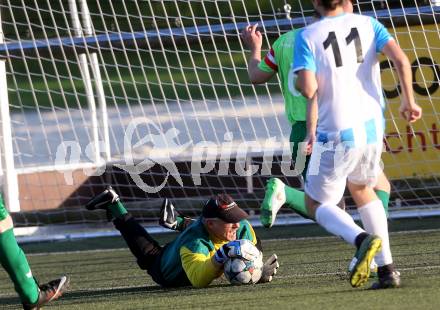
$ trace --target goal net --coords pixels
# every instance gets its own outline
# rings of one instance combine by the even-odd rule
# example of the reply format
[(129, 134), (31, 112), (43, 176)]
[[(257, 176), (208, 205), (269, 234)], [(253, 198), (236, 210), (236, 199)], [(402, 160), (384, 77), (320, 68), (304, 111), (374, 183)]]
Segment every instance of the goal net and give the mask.
[[(145, 220), (156, 221), (161, 199), (168, 196), (178, 209), (191, 216), (197, 216), (203, 201), (213, 194), (225, 191), (232, 195), (243, 208), (257, 215), (267, 179), (275, 175), (293, 187), (302, 187), (297, 171), (293, 169), (289, 143), (290, 125), (285, 115), (283, 99), (277, 77), (265, 85), (253, 86), (247, 76), (248, 53), (238, 35), (247, 24), (257, 23), (264, 37), (263, 54), (281, 33), (312, 23), (313, 10), (309, 1), (157, 1), (118, 1), (74, 0), (38, 1), (2, 0), (1, 4), (0, 63), (0, 103), (3, 195), (18, 227), (23, 227), (22, 233), (54, 236), (55, 229), (71, 235), (91, 232), (92, 227), (106, 226), (105, 214), (84, 211), (82, 205), (111, 184), (135, 215)], [(420, 216), (438, 214), (440, 194), (440, 154), (439, 89), (440, 35), (438, 23), (440, 10), (438, 1), (360, 1), (356, 8), (362, 14), (373, 16), (385, 24), (409, 57), (412, 65), (415, 95), (424, 112), (423, 120), (410, 127), (398, 116), (399, 92), (395, 73), (386, 58), (381, 59), (383, 86), (388, 105), (384, 160), (386, 173), (392, 182), (391, 216)], [(287, 207), (282, 213), (297, 218)]]

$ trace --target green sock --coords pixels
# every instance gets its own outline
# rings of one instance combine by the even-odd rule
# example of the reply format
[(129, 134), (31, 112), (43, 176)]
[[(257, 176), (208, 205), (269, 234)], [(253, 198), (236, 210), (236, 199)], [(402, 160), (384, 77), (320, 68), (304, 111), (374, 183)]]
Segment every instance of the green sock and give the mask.
[(111, 213), (114, 217), (119, 218), (123, 217), (124, 215), (128, 213), (128, 212), (123, 205), (121, 201), (119, 201), (112, 203), (109, 207), (109, 209)]
[(310, 218), (307, 211), (305, 203), (305, 194), (304, 192), (285, 185), (286, 203), (287, 206), (296, 212), (300, 215), (308, 219)]
[(28, 262), (24, 253), (17, 243), (12, 228), (0, 234), (0, 261), (2, 266), (6, 270), (14, 284), (15, 289), (23, 303), (34, 303), (38, 300), (39, 290), (37, 284), (32, 275)]
[(389, 214), (388, 210), (388, 207), (390, 195), (391, 194), (385, 191), (379, 190), (375, 190), (375, 192), (378, 197), (381, 201), (387, 217), (387, 219)]

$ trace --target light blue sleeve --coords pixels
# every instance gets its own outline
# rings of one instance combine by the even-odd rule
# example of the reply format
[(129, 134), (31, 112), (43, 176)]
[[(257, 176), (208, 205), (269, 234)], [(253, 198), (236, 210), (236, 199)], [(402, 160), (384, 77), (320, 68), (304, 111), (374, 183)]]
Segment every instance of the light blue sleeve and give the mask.
[(376, 52), (378, 53), (382, 51), (383, 48), (388, 41), (393, 38), (389, 33), (385, 26), (375, 19), (375, 18), (371, 17), (371, 20), (373, 28), (375, 35)]
[(316, 73), (316, 64), (312, 52), (303, 35), (303, 30), (297, 34), (295, 41), (294, 52), (294, 56), (293, 71), (296, 72), (302, 70), (309, 70)]

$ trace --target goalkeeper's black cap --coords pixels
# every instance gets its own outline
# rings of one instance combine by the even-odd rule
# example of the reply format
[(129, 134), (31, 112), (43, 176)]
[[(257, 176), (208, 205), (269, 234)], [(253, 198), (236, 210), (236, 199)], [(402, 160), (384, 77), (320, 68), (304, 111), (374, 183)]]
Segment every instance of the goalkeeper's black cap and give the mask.
[(248, 218), (248, 214), (238, 206), (231, 196), (227, 194), (218, 194), (207, 201), (203, 207), (202, 212), (202, 216), (205, 218), (218, 218), (228, 223), (237, 223), (244, 219)]

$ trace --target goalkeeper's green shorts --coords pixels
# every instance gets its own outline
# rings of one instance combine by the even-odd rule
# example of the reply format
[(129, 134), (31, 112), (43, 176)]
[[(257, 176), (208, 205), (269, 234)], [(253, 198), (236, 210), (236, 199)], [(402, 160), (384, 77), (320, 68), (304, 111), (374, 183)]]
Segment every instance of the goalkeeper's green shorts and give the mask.
[[(304, 140), (306, 137), (307, 132), (306, 121), (296, 121), (296, 122), (292, 124), (292, 127), (289, 141), (293, 144), (292, 147), (292, 158), (294, 162), (296, 160), (299, 144), (300, 142), (304, 142)], [(301, 173), (305, 181), (306, 177), (306, 174), (310, 159), (310, 156), (306, 156), (305, 168), (304, 169)]]

